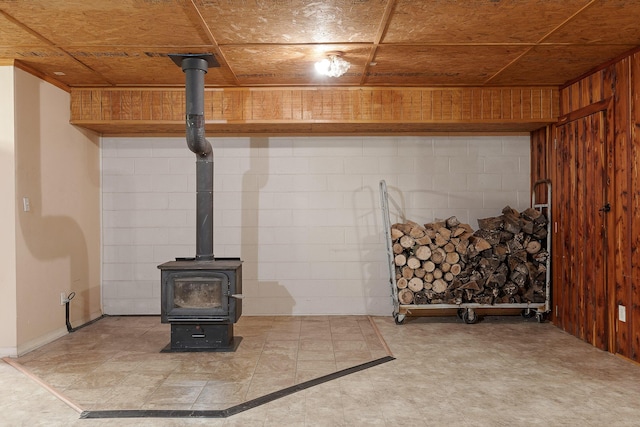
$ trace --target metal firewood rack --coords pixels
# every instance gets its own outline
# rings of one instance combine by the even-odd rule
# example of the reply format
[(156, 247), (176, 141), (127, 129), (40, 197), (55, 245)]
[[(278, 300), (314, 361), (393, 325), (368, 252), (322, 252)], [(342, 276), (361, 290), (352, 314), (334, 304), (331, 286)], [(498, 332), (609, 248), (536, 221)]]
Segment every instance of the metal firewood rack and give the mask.
[[(468, 324), (472, 324), (478, 321), (477, 309), (521, 309), (522, 317), (531, 318), (535, 316), (538, 322), (543, 322), (550, 311), (550, 288), (551, 270), (550, 266), (551, 254), (551, 182), (547, 180), (536, 181), (532, 187), (531, 207), (536, 209), (547, 217), (547, 226), (546, 249), (548, 254), (546, 262), (545, 295), (545, 301), (537, 303), (522, 303), (486, 304), (472, 303), (450, 304), (400, 304), (398, 297), (391, 230), (391, 224), (389, 206), (389, 198), (386, 181), (380, 180), (380, 198), (382, 215), (386, 244), (393, 309), (393, 316), (396, 324), (403, 324), (407, 315), (415, 315), (421, 310), (456, 309), (458, 317)], [(537, 203), (536, 198), (536, 191), (544, 186), (547, 194), (546, 203)]]

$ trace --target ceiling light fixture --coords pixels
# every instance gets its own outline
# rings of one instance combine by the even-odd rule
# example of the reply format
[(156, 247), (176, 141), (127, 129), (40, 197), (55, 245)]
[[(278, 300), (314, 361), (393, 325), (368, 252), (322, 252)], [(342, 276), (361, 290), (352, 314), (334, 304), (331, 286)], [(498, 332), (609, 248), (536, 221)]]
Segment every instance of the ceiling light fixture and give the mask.
[(345, 74), (350, 67), (351, 64), (347, 61), (341, 58), (343, 52), (328, 52), (326, 56), (329, 56), (321, 61), (315, 63), (315, 68), (318, 73), (330, 77), (339, 77)]

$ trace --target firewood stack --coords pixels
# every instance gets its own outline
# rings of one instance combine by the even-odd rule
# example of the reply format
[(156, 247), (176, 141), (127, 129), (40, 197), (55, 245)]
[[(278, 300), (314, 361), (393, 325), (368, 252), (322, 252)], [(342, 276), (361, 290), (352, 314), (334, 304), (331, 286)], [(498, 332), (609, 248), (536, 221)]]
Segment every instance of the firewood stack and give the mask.
[(478, 220), (479, 230), (475, 231), (467, 224), (461, 224), (455, 216), (422, 226), (412, 221), (392, 225), (391, 229), (399, 304), (457, 304), (464, 303), (497, 304), (545, 301), (546, 262), (549, 255), (546, 250), (547, 218), (537, 210), (530, 208), (520, 213), (508, 206), (502, 210), (502, 215)]

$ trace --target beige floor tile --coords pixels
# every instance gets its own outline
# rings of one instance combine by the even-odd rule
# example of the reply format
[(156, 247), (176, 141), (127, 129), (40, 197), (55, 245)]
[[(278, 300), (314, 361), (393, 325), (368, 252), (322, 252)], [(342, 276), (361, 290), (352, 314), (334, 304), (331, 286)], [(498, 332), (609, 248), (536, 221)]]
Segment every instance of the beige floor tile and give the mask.
[(160, 407), (169, 407), (174, 404), (178, 407), (182, 405), (191, 405), (195, 403), (201, 392), (204, 387), (204, 384), (199, 386), (186, 386), (172, 385), (164, 383), (164, 384), (154, 390), (144, 401), (144, 407), (149, 407), (153, 406)]
[(194, 409), (223, 409), (244, 402), (250, 385), (250, 381), (240, 382), (232, 382), (210, 381), (203, 388), (194, 405)]
[[(79, 420), (79, 414), (11, 366), (0, 363), (0, 412), (10, 426), (138, 426), (321, 426), (325, 425), (348, 426), (515, 426), (522, 425), (613, 426), (635, 426), (640, 418), (640, 367), (592, 347), (548, 324), (493, 317), (474, 325), (466, 325), (454, 318), (414, 318), (399, 327), (389, 316), (372, 319), (397, 360), (315, 386), (225, 419), (153, 419)], [(158, 349), (169, 341), (169, 327), (159, 324), (158, 317), (126, 318), (109, 317), (17, 359), (41, 378), (62, 386), (62, 393), (87, 409), (139, 409), (204, 410), (223, 409), (318, 376), (381, 357), (385, 352), (367, 316), (316, 316), (297, 318), (241, 318), (237, 331), (244, 327), (248, 334), (237, 353), (160, 353)], [(292, 356), (284, 361), (274, 361), (281, 355)], [(291, 363), (292, 370), (278, 370)], [(289, 339), (297, 334), (301, 339)]]

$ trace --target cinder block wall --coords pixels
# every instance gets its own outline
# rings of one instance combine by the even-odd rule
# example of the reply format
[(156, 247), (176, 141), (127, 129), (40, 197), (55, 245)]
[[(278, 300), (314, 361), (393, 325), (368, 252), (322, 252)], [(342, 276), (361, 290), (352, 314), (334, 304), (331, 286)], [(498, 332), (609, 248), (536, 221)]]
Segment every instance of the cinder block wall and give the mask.
[[(391, 314), (389, 279), (379, 197), (379, 182), (384, 178), (390, 190), (392, 223), (404, 217), (421, 223), (453, 215), (477, 228), (476, 218), (498, 215), (506, 204), (520, 210), (530, 205), (530, 140), (527, 136), (383, 137), (211, 138), (215, 153), (214, 250), (216, 257), (241, 257), (244, 261), (244, 315)], [(103, 301), (105, 314), (158, 314), (160, 305), (160, 273), (156, 266), (177, 256), (195, 256), (195, 158), (182, 138), (102, 138), (103, 219)]]

